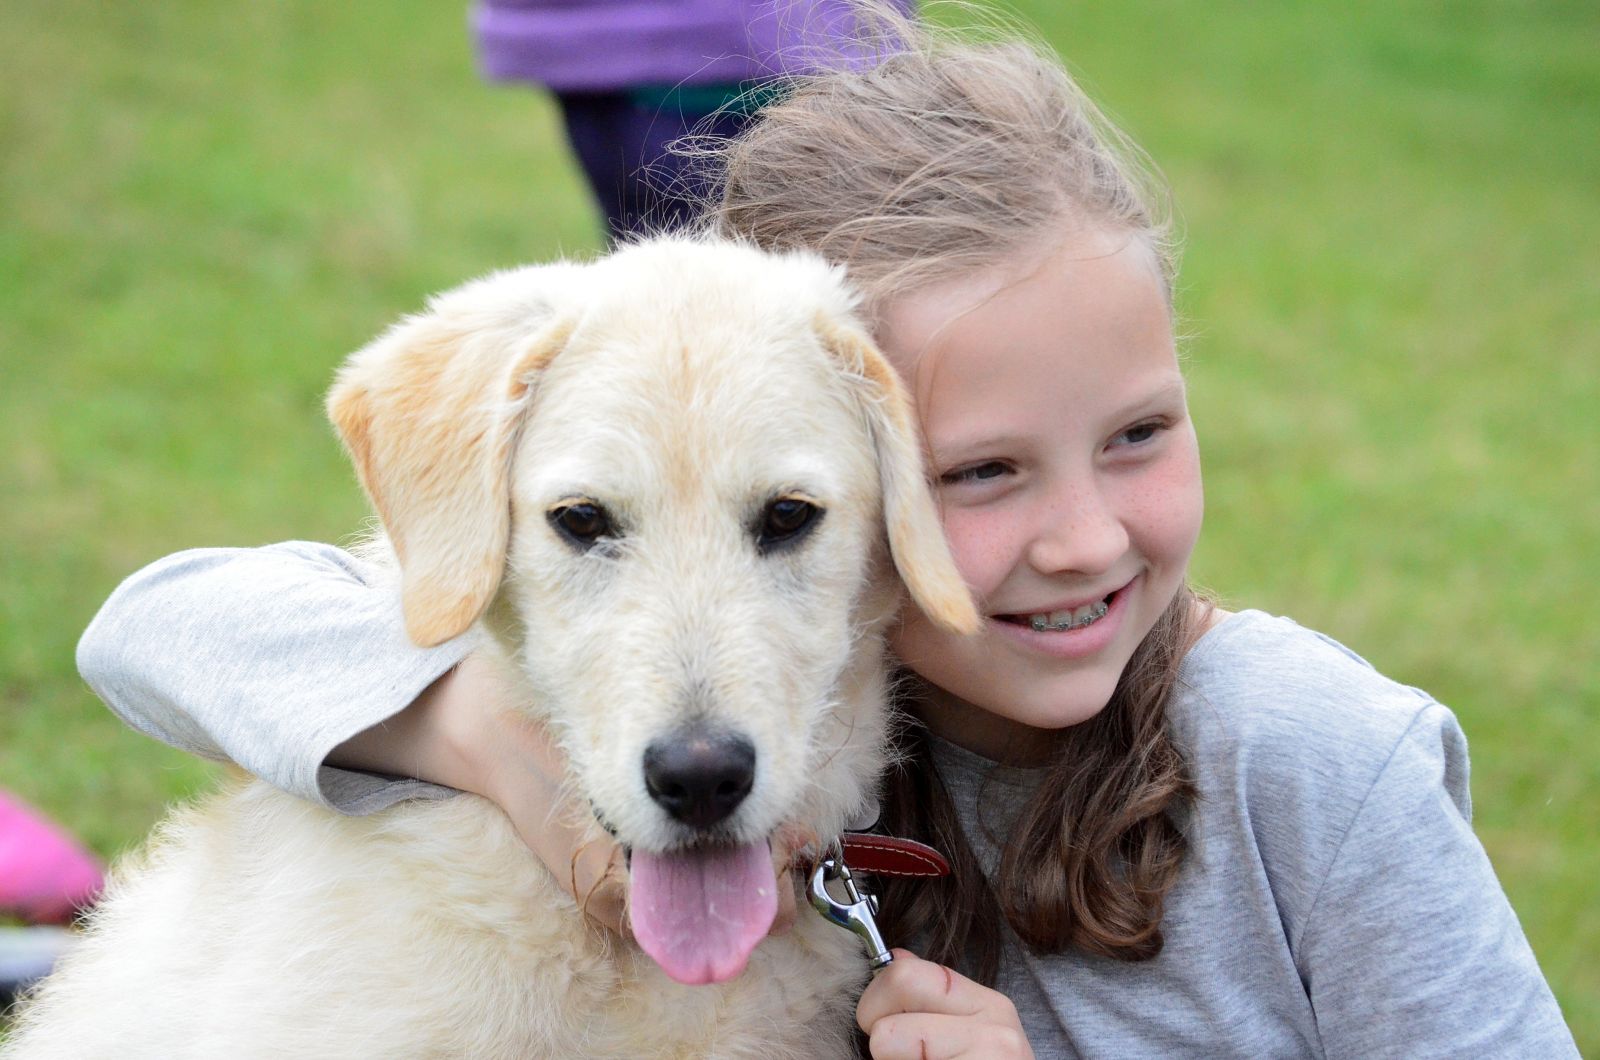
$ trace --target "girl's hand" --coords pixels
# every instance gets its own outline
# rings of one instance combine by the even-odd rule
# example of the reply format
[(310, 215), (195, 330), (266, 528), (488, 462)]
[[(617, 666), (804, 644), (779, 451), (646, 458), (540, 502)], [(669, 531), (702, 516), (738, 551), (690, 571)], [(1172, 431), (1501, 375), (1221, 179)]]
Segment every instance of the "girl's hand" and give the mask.
[[(493, 658), (473, 653), (436, 681), (400, 714), (345, 741), (328, 757), (331, 765), (415, 778), (477, 794), (495, 803), (506, 813), (518, 835), (592, 920), (618, 934), (626, 934), (627, 877), (621, 849), (606, 836), (595, 837), (588, 825), (589, 811), (566, 796), (567, 762), (543, 725), (517, 710), (516, 683)], [(813, 836), (783, 828), (771, 843), (781, 885), (789, 883), (790, 859)], [(780, 907), (771, 932), (780, 935), (793, 925), (797, 911), (793, 886), (779, 886)]]
[(1033, 1056), (1014, 1006), (1006, 996), (899, 948), (893, 950), (894, 959), (866, 988), (857, 1007), (857, 1023), (869, 1037), (871, 1056), (877, 1060), (945, 1060), (949, 1058), (1029, 1058)]

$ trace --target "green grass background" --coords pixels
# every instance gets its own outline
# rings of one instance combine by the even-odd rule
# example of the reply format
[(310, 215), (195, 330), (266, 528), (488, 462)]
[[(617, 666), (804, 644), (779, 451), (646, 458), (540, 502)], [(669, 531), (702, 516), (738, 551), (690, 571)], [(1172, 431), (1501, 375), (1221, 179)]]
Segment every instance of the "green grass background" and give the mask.
[[(1457, 710), (1472, 742), (1477, 826), (1584, 1051), (1600, 1054), (1600, 626), (1594, 605), (1600, 550), (1600, 6), (1584, 2), (1071, 2), (1018, 4), (1167, 172), (1189, 237), (1181, 291), (1208, 482), (1208, 523), (1195, 574), (1233, 604), (1288, 613), (1345, 641), (1398, 679), (1427, 688)], [(344, 537), (365, 517), (363, 504), (319, 408), (338, 360), (430, 292), (491, 268), (596, 247), (596, 225), (548, 101), (531, 91), (487, 88), (474, 75), (461, 2), (273, 0), (251, 4), (7, 0), (0, 24), (0, 782), (57, 815), (107, 856), (136, 843), (167, 802), (207, 784), (211, 769), (123, 729), (80, 684), (73, 667), (74, 640), (120, 577), (180, 547)]]

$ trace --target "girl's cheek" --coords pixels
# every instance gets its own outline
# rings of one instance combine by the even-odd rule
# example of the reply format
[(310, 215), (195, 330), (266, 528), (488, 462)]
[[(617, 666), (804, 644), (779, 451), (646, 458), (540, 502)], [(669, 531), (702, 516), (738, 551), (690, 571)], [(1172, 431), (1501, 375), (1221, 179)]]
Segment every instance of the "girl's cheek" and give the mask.
[(1016, 547), (1011, 538), (1015, 536), (1015, 522), (996, 510), (945, 510), (944, 529), (954, 561), (965, 582), (983, 598), (999, 585), (1013, 564)]
[(1143, 549), (1152, 560), (1173, 566), (1185, 566), (1196, 543), (1203, 517), (1204, 500), (1198, 450), (1191, 433), (1186, 446), (1177, 447), (1168, 458), (1155, 466), (1135, 484), (1128, 498), (1130, 525), (1143, 528)]

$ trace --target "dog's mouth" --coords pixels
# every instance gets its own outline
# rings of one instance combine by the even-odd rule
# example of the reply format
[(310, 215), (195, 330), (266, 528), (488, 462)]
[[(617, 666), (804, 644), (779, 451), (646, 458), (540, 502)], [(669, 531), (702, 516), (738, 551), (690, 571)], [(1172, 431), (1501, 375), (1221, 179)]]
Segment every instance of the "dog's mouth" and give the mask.
[(751, 953), (771, 929), (778, 907), (777, 883), (769, 844), (765, 839), (743, 844), (702, 844), (660, 853), (631, 850), (629, 916), (631, 929), (638, 944), (673, 980), (690, 985), (721, 983), (742, 973)]

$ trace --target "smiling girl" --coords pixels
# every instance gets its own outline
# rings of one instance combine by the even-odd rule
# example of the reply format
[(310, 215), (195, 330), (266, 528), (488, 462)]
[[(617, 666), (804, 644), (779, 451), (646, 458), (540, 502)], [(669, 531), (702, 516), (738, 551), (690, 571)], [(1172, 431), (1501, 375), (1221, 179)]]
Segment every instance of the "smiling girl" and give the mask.
[[(849, 268), (882, 346), (915, 395), (947, 537), (986, 620), (973, 637), (948, 635), (908, 608), (892, 644), (906, 670), (900, 764), (886, 780), (882, 824), (944, 848), (957, 870), (945, 884), (891, 884), (884, 897), (885, 934), (910, 948), (866, 989), (857, 1013), (874, 1057), (1249, 1055), (1577, 1055), (1560, 1014), (1469, 822), (1466, 743), (1451, 713), (1425, 694), (1384, 678), (1351, 651), (1284, 618), (1213, 608), (1184, 581), (1203, 513), (1200, 464), (1173, 335), (1172, 282), (1176, 264), (1147, 176), (1053, 57), (1023, 43), (947, 44), (904, 25), (894, 54), (877, 67), (804, 78), (725, 154), (725, 194), (711, 221), (721, 233), (776, 249), (807, 248)], [(295, 545), (181, 553), (132, 576), (109, 601), (79, 646), (83, 675), (131, 725), (195, 752), (233, 760), (289, 791), (353, 814), (450, 791), (406, 776), (483, 794), (502, 806), (537, 853), (581, 893), (605, 885), (590, 910), (615, 925), (620, 907), (608, 851), (578, 850), (560, 812), (560, 751), (509, 711), (469, 637), (426, 652), (406, 644), (396, 605), (356, 559), (328, 546)]]

